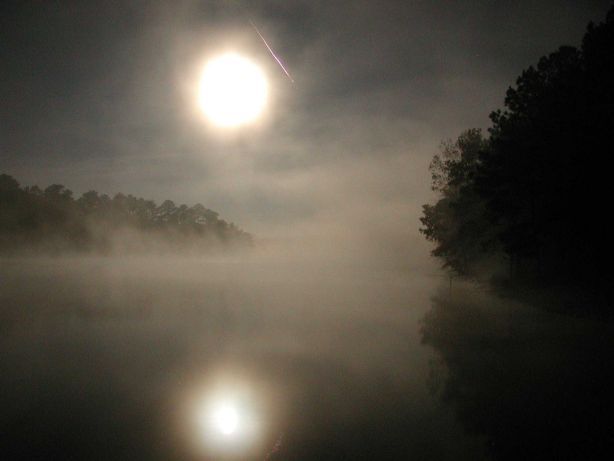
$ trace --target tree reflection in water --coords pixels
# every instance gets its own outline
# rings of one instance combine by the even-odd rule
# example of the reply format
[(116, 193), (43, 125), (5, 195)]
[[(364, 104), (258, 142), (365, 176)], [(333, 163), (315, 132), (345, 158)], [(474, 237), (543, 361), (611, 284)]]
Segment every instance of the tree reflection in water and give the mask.
[(430, 380), (431, 388), (446, 404), (451, 406), (467, 431), (486, 436), (490, 454), (496, 459), (602, 459), (614, 444), (614, 427), (611, 416), (614, 346), (613, 325), (594, 320), (573, 318), (562, 314), (554, 314), (485, 295), (474, 289), (459, 289), (454, 292), (436, 297), (422, 323), (422, 340), (438, 352), (441, 361), (433, 363)]

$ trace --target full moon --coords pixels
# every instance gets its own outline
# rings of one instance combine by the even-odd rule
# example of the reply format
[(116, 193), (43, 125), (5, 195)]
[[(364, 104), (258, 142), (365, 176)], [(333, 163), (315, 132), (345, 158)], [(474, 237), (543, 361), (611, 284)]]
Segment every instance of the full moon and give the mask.
[(214, 420), (216, 428), (224, 435), (230, 435), (234, 433), (237, 429), (239, 421), (238, 411), (231, 405), (226, 404), (221, 406), (217, 408), (214, 414)]
[(210, 60), (206, 65), (201, 78), (199, 100), (200, 106), (204, 113), (211, 122), (220, 127), (236, 127), (254, 122), (262, 113), (266, 105), (268, 94), (268, 84), (263, 71), (254, 63), (248, 59), (236, 53), (227, 53)]

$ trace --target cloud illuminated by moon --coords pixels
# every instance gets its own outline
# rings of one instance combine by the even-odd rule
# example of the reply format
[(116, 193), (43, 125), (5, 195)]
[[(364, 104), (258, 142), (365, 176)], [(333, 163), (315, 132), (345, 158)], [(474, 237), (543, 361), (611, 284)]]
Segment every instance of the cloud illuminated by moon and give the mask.
[(244, 125), (255, 121), (263, 113), (268, 97), (268, 83), (263, 71), (254, 63), (248, 59), (236, 53), (227, 53), (210, 60), (206, 65), (201, 78), (199, 100), (200, 106), (207, 118), (214, 124), (221, 127), (234, 127)]

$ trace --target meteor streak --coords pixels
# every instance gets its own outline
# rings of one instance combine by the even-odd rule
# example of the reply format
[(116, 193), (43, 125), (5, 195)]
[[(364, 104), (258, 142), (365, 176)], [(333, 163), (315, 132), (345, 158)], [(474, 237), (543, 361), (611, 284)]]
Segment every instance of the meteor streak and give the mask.
[(269, 45), (256, 26), (253, 22), (254, 21), (249, 20), (249, 22), (252, 26), (260, 38), (263, 42), (270, 53), (290, 80), (293, 83), (295, 83), (294, 80), (286, 69), (281, 61), (275, 54)]

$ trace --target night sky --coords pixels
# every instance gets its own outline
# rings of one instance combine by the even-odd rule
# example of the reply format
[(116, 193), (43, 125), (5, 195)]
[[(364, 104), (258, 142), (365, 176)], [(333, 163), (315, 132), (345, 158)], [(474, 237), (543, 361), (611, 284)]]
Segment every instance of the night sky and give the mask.
[[(589, 21), (602, 21), (610, 1), (475, 1), (453, 2), (411, 1), (308, 1), (254, 1), (2, 2), (0, 9), (0, 169), (27, 185), (61, 183), (79, 194), (92, 189), (112, 195), (119, 191), (149, 198), (190, 204), (201, 202), (260, 237), (321, 238), (360, 242), (377, 234), (380, 254), (427, 257), (428, 245), (417, 233), (420, 205), (431, 198), (427, 166), (442, 139), (456, 137), (464, 128), (489, 126), (488, 113), (502, 106), (506, 89), (524, 69), (563, 44), (578, 45)], [(271, 102), (263, 123), (223, 137), (210, 128), (195, 107), (195, 78), (208, 56), (230, 48), (251, 57), (265, 69), (271, 85)], [(279, 69), (249, 24), (251, 18), (286, 64), (296, 81), (293, 85)]]

